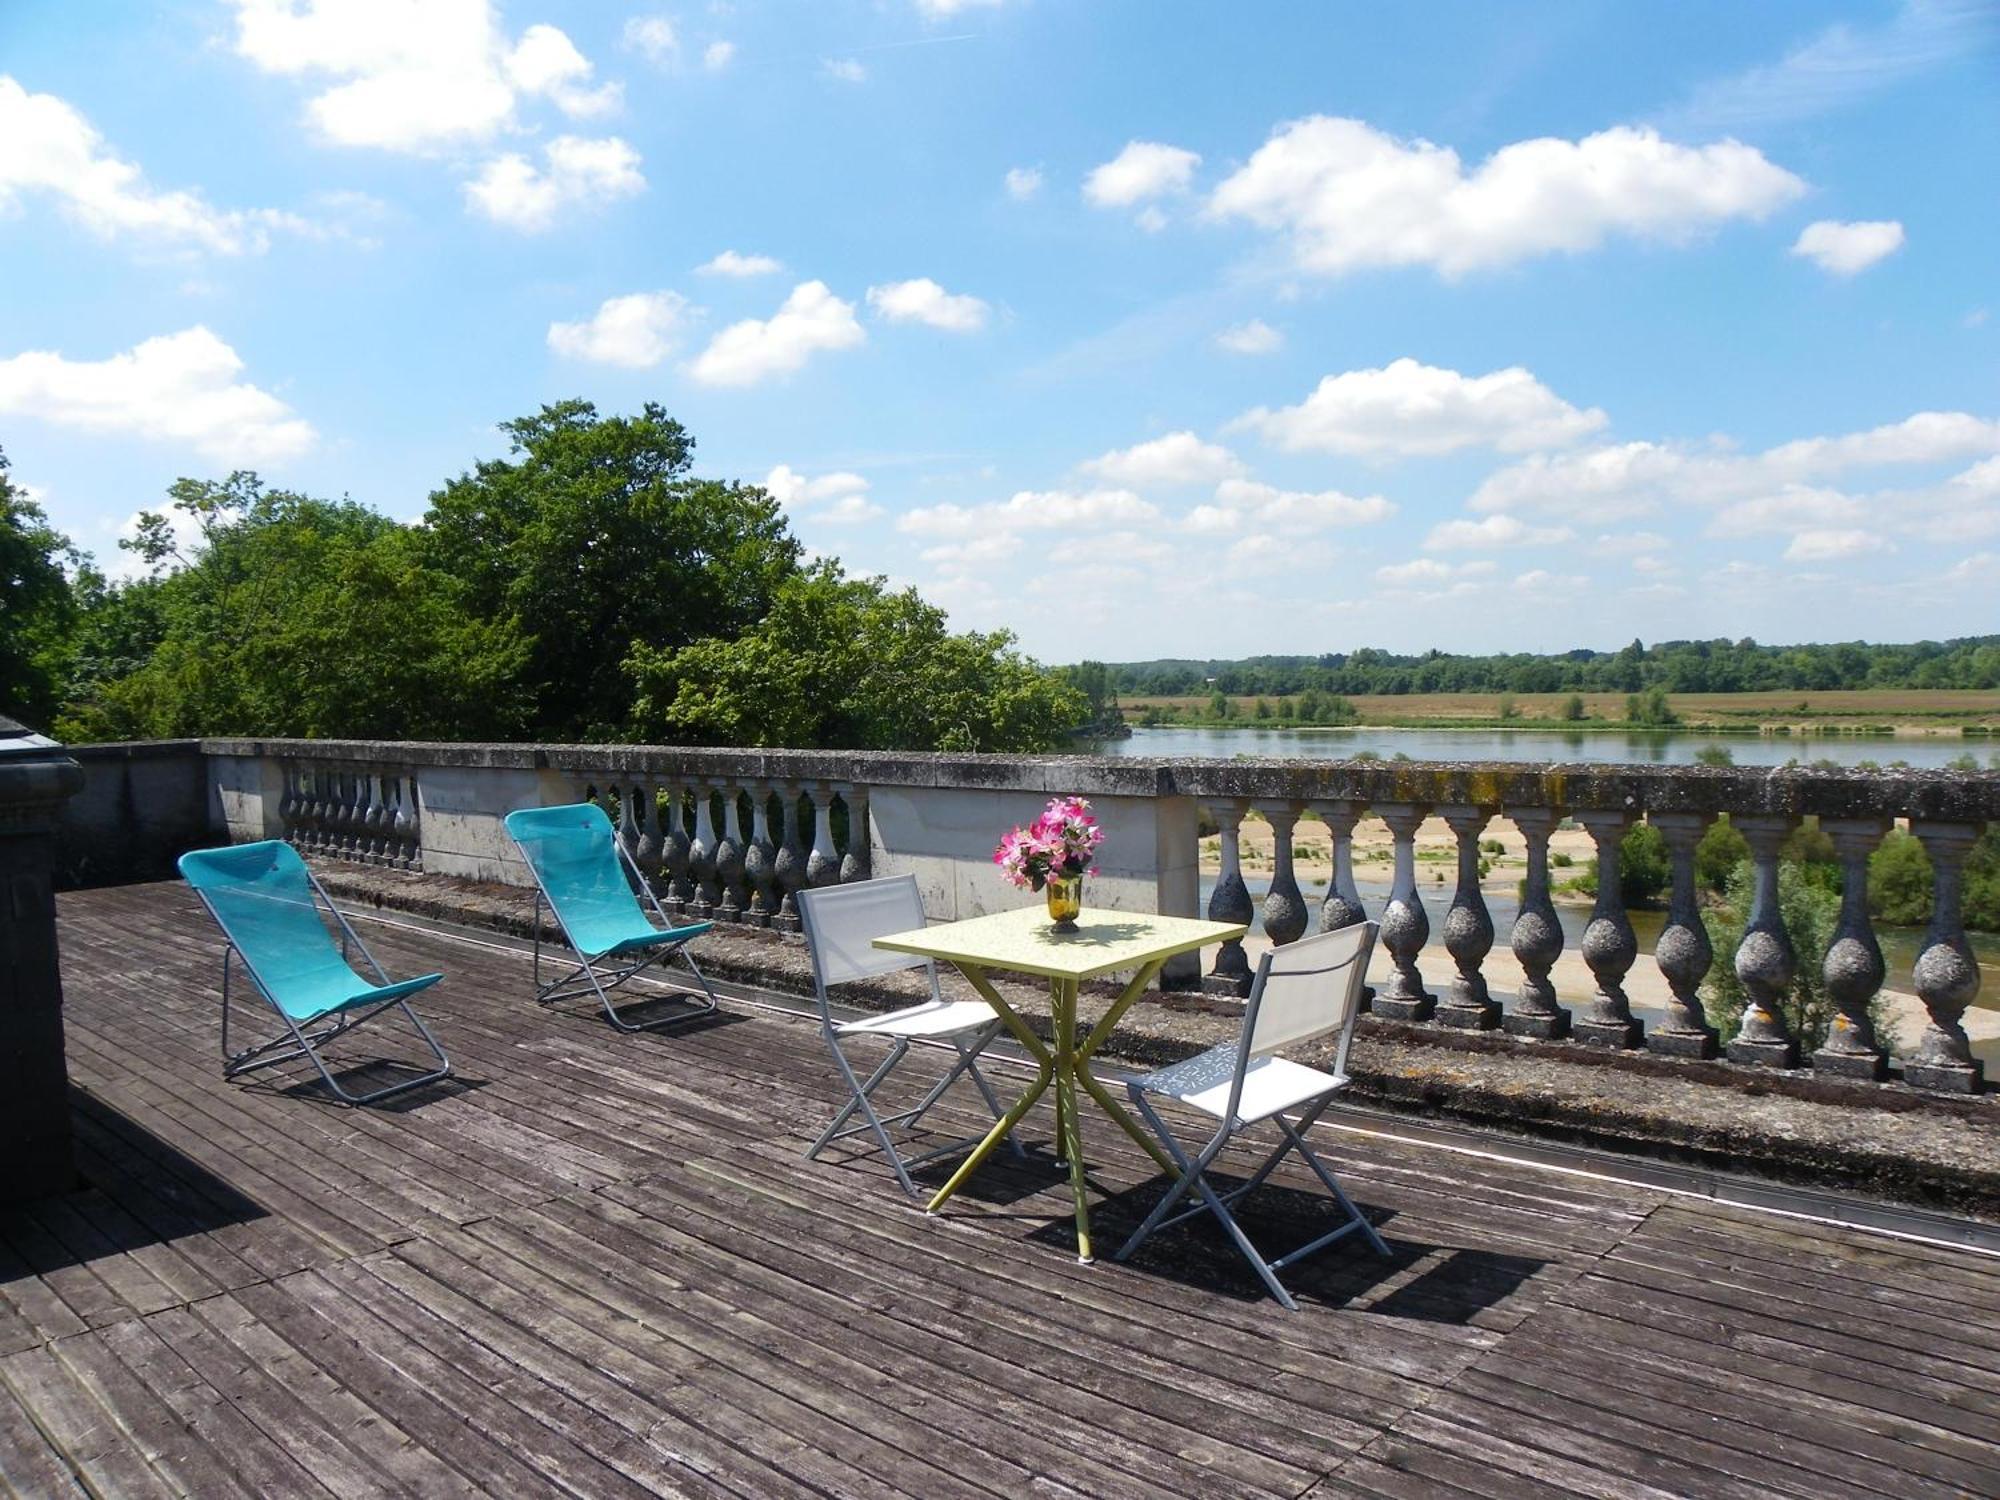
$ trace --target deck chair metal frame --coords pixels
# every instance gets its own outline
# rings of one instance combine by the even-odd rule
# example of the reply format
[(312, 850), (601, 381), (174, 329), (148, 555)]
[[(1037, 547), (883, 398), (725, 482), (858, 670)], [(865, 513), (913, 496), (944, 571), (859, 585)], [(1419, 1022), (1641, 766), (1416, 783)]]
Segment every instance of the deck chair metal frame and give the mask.
[[(443, 978), (438, 972), (405, 982), (394, 982), (297, 852), (284, 841), (270, 840), (218, 849), (191, 851), (176, 864), (225, 938), (221, 988), (221, 1047), (224, 1079), (232, 1079), (304, 1057), (311, 1062), (330, 1091), (343, 1103), (360, 1106), (442, 1079), (452, 1072), (452, 1064), (433, 1034), (407, 1002), (409, 997)], [(315, 915), (323, 911), (339, 932), (339, 959), (352, 970), (352, 952), (357, 949), (378, 978), (373, 989), (397, 992), (371, 1001), (367, 990), (355, 1001), (297, 1019), (286, 1010), (268, 979), (249, 958), (211, 894), (191, 871), (225, 858), (241, 861), (270, 853), (275, 868), (293, 866), (304, 879)], [(437, 1060), (437, 1067), (359, 1095), (342, 1086), (321, 1055), (320, 1048), (390, 1009), (398, 1009)], [(230, 1046), (232, 960), (241, 965), (255, 989), (286, 1024), (285, 1034), (233, 1053)], [(333, 947), (333, 935), (321, 928), (328, 946)], [(355, 978), (365, 986), (367, 981), (356, 971)]]
[[(811, 958), (822, 1035), (851, 1097), (804, 1155), (813, 1160), (833, 1142), (870, 1132), (909, 1197), (921, 1197), (909, 1169), (976, 1146), (984, 1135), (964, 1137), (905, 1158), (890, 1135), (890, 1126), (914, 1127), (960, 1076), (969, 1076), (997, 1121), (1005, 1112), (977, 1060), (1002, 1029), (1000, 1020), (983, 1001), (948, 1001), (943, 997), (935, 960), (874, 948), (872, 938), (923, 927), (926, 920), (914, 875), (905, 875), (798, 892), (798, 907)], [(830, 986), (920, 967), (926, 970), (932, 999), (898, 1010), (843, 1023), (833, 1016)], [(957, 1055), (950, 1068), (914, 1107), (891, 1115), (877, 1114), (872, 1097), (920, 1040), (947, 1046)], [(845, 1054), (841, 1042), (867, 1036), (882, 1036), (891, 1042), (889, 1054), (863, 1079)], [(1017, 1158), (1026, 1154), (1011, 1135), (1007, 1141)]]
[[(595, 996), (612, 1026), (629, 1034), (657, 1030), (716, 1011), (718, 998), (686, 947), (694, 939), (713, 929), (710, 921), (676, 925), (665, 912), (653, 888), (614, 831), (607, 815), (596, 804), (588, 802), (566, 806), (519, 809), (504, 819), (510, 837), (521, 851), (536, 886), (531, 923), (535, 1001), (546, 1006), (588, 995)], [(587, 951), (548, 884), (544, 870), (528, 848), (515, 820), (523, 815), (578, 812), (585, 808), (596, 815), (590, 827), (577, 830), (604, 837), (632, 896), (634, 911), (643, 918), (647, 906), (662, 925), (644, 947), (625, 949), (620, 945), (594, 952)], [(673, 993), (694, 1002), (695, 1008), (640, 1023), (625, 1020), (610, 994), (656, 965), (664, 965), (678, 957), (701, 989), (700, 997), (678, 987)], [(542, 910), (546, 905), (578, 963), (545, 985), (542, 980)]]
[[(1307, 1132), (1348, 1083), (1345, 1067), (1377, 925), (1367, 921), (1267, 951), (1259, 960), (1238, 1040), (1126, 1084), (1130, 1097), (1179, 1168), (1180, 1175), (1114, 1257), (1123, 1262), (1157, 1232), (1202, 1214), (1213, 1214), (1277, 1300), (1290, 1311), (1299, 1307), (1276, 1273), (1354, 1233), (1381, 1256), (1391, 1252), (1308, 1143)], [(1239, 1225), (1230, 1208), (1261, 1185), (1287, 1155), (1296, 1152), (1340, 1207), (1338, 1227), (1276, 1258), (1266, 1258)], [(1207, 1180), (1208, 1170), (1231, 1139), (1265, 1120), (1273, 1120), (1283, 1138), (1245, 1182), (1219, 1193)], [(1174, 1098), (1219, 1119), (1215, 1134), (1190, 1157), (1153, 1105), (1152, 1096)], [(1333, 1073), (1324, 1073), (1276, 1056), (1279, 1049), (1338, 1033)], [(1192, 1193), (1201, 1201), (1169, 1217), (1170, 1210)]]

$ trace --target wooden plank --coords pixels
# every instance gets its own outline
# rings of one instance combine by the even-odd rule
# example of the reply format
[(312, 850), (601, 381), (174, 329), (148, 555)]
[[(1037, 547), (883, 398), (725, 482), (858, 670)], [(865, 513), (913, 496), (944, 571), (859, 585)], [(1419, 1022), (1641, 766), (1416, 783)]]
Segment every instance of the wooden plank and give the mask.
[[(90, 1494), (128, 1497), (170, 1497), (190, 1492), (173, 1485), (151, 1465), (132, 1435), (97, 1401), (47, 1345), (0, 1358), (0, 1379), (32, 1414), (37, 1427)], [(96, 1340), (96, 1334), (76, 1334), (75, 1341)]]
[(81, 1480), (13, 1392), (0, 1383), (0, 1494), (56, 1500), (87, 1495)]

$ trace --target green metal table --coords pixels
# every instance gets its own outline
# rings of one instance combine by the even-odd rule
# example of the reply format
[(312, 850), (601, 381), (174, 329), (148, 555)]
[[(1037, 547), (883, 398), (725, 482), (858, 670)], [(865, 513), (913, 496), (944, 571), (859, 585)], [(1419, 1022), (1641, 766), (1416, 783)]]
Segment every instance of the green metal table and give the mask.
[[(1246, 927), (1195, 919), (1085, 908), (1071, 933), (1057, 933), (1043, 908), (1026, 908), (876, 938), (876, 947), (946, 961), (956, 966), (1038, 1065), (1036, 1078), (926, 1206), (933, 1213), (949, 1200), (1050, 1087), (1054, 1086), (1058, 1153), (1066, 1162), (1072, 1186), (1079, 1260), (1092, 1260), (1086, 1181), (1078, 1107), (1079, 1088), (1167, 1172), (1178, 1176), (1178, 1169), (1092, 1074), (1088, 1062), (1171, 957), (1246, 935)], [(994, 970), (1024, 973), (1048, 978), (1054, 1047), (1047, 1045), (996, 990), (989, 977)], [(1082, 980), (1132, 970), (1132, 979), (1084, 1039), (1077, 1042), (1077, 1001)]]

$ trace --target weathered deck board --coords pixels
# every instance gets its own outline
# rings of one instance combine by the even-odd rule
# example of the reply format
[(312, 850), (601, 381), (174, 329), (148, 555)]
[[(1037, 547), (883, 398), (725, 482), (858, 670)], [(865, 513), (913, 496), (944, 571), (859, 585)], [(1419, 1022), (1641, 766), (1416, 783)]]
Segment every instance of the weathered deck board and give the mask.
[[(2000, 1493), (2000, 1262), (1963, 1252), (1677, 1199), (1655, 1191), (1329, 1128), (1322, 1149), (1392, 1247), (1390, 1261), (1343, 1247), (1292, 1273), (1305, 1312), (1285, 1315), (1213, 1230), (1196, 1224), (1153, 1243), (1129, 1266), (1076, 1264), (1046, 1109), (1024, 1123), (1025, 1163), (999, 1156), (940, 1217), (918, 1214), (865, 1152), (800, 1157), (838, 1097), (812, 1026), (742, 1003), (676, 1032), (628, 1038), (585, 1007), (535, 1008), (521, 956), (494, 945), (375, 923), (362, 930), (392, 972), (446, 971), (421, 1005), (458, 1065), (456, 1078), (392, 1109), (333, 1108), (303, 1069), (238, 1084), (219, 1079), (215, 979), (221, 943), (182, 889), (163, 884), (64, 896), (61, 917), (80, 1163), (88, 1184), (70, 1196), (0, 1217), (0, 1487), (21, 1494), (911, 1496), (1608, 1496), (1920, 1497)], [(1151, 1161), (1094, 1116), (1086, 1123), (1099, 1238), (1114, 1245), (1159, 1191)], [(1245, 1224), (1275, 1246), (1309, 1232), (1318, 1204), (1290, 1170)], [(969, 1090), (935, 1117), (940, 1136), (984, 1127)]]

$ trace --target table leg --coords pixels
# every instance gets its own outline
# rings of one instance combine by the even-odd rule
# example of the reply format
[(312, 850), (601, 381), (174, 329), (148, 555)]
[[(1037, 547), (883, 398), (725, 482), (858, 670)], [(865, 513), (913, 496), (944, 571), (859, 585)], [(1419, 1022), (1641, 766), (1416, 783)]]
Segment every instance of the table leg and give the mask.
[(1055, 1058), (1037, 1035), (993, 987), (983, 971), (971, 965), (957, 965), (966, 978), (996, 1012), (1002, 1022), (1037, 1062), (1037, 1076), (1022, 1097), (1005, 1113), (925, 1207), (927, 1212), (935, 1213), (952, 1196), (1018, 1124), (1051, 1083), (1055, 1075)]
[(1156, 961), (1141, 969), (1113, 1003), (1075, 1053), (1073, 1064), (1076, 1079), (1098, 1106), (1134, 1140), (1165, 1173), (1177, 1178), (1181, 1172), (1155, 1140), (1141, 1128), (1089, 1070), (1089, 1059), (1108, 1038), (1121, 1017), (1142, 995), (1164, 965)]
[[(1071, 1160), (1067, 1127), (1069, 1112), (1066, 1106), (1065, 1091), (1059, 1086), (1054, 1092), (1054, 1144), (1055, 1164), (1058, 1170), (1066, 1170)], [(1063, 1006), (1062, 993), (1063, 981), (1051, 978), (1049, 982), (1050, 1010), (1052, 1021), (1052, 1036), (1060, 1037), (1060, 1018)], [(1059, 1060), (1056, 1065), (1056, 1077), (1062, 1078), (1063, 1070)], [(1058, 1043), (1056, 1054), (1060, 1060), (1063, 1051)], [(1073, 1105), (1073, 1093), (1067, 1104)]]
[(1088, 1186), (1076, 1096), (1076, 1013), (1079, 984), (1072, 979), (1052, 982), (1052, 1019), (1056, 1043), (1055, 1078), (1061, 1152), (1067, 1161), (1073, 1195), (1078, 1261), (1087, 1263), (1093, 1260), (1088, 1204)]

